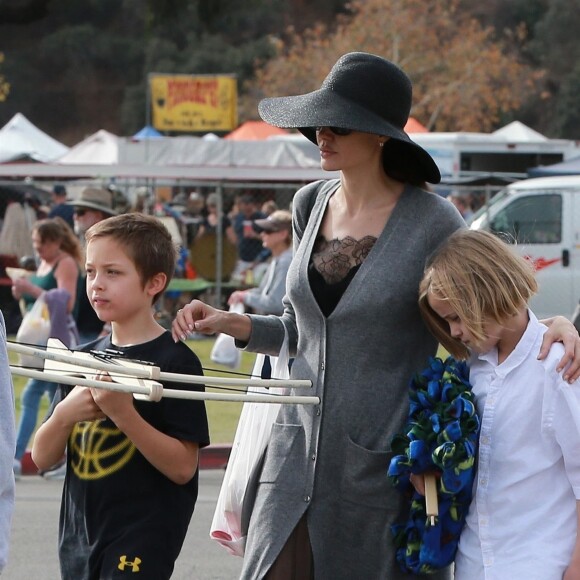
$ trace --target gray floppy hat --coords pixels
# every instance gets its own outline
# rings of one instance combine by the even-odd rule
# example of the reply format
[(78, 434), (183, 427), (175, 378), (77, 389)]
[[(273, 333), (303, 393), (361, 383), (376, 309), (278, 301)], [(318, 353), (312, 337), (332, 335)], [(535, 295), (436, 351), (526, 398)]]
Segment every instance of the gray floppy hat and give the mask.
[(78, 199), (67, 202), (67, 205), (83, 208), (94, 209), (110, 216), (118, 215), (117, 213), (113, 208), (113, 195), (111, 191), (100, 188), (86, 187), (81, 193)]
[(382, 57), (362, 52), (344, 54), (336, 63), (318, 90), (302, 95), (262, 99), (258, 106), (258, 112), (263, 120), (276, 127), (297, 129), (316, 145), (316, 127), (337, 127), (386, 136), (395, 141), (402, 154), (412, 158), (415, 173), (429, 183), (438, 183), (441, 178), (438, 167), (427, 151), (412, 141), (404, 130), (410, 113), (412, 98), (412, 87), (410, 79), (399, 67)]

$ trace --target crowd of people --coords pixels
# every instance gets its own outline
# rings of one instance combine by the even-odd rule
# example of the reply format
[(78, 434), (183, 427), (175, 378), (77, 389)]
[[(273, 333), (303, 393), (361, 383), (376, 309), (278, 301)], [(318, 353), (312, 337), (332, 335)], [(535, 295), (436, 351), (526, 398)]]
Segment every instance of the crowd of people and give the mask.
[[(242, 302), (251, 311), (238, 315), (193, 299), (176, 312), (170, 333), (158, 324), (152, 309), (168, 286), (178, 257), (170, 233), (157, 218), (134, 212), (118, 216), (112, 192), (88, 188), (72, 203), (76, 245), (68, 245), (74, 234), (61, 215), (37, 222), (33, 235), (34, 248), (41, 259), (34, 278), (14, 283), (13, 295), (32, 301), (52, 289), (67, 290), (67, 313), (80, 309), (79, 288), (85, 289), (100, 325), (80, 350), (113, 350), (121, 356), (153, 362), (164, 371), (203, 375), (199, 358), (185, 342), (191, 333), (229, 334), (239, 348), (277, 357), (286, 336), (292, 359), (291, 378), (310, 379), (317, 406), (281, 405), (257, 479), (241, 577), (246, 580), (280, 580), (373, 578), (395, 580), (410, 577), (397, 563), (391, 528), (407, 518), (408, 503), (387, 481), (392, 437), (401, 431), (409, 412), (407, 384), (437, 351), (439, 342), (471, 365), (473, 389), (483, 425), (480, 464), (489, 476), (479, 479), (459, 549), (457, 578), (509, 577), (580, 578), (576, 539), (580, 497), (576, 463), (580, 453), (579, 391), (574, 382), (580, 374), (580, 338), (572, 323), (560, 317), (538, 322), (526, 303), (535, 290), (533, 275), (492, 235), (469, 232), (458, 208), (428, 188), (440, 180), (440, 171), (428, 152), (412, 141), (404, 130), (412, 103), (412, 85), (406, 74), (392, 62), (368, 53), (347, 53), (338, 60), (318, 90), (302, 95), (263, 99), (258, 114), (274, 126), (298, 130), (319, 147), (322, 168), (341, 177), (307, 184), (293, 196), (292, 211), (262, 206), (248, 192), (238, 197), (233, 215), (225, 217), (202, 206), (196, 196), (190, 209), (191, 240), (217, 229), (237, 248), (238, 260), (233, 275), (240, 278), (266, 263), (260, 285), (232, 293), (230, 303)], [(199, 450), (210, 442), (205, 407), (201, 401), (145, 403), (125, 394), (97, 388), (59, 386), (33, 444), (32, 456), (39, 469), (48, 471), (65, 458), (59, 551), (63, 579), (111, 577), (128, 565), (145, 579), (169, 579), (197, 501)], [(538, 494), (548, 486), (556, 493), (536, 511)], [(507, 507), (486, 492), (491, 485), (511, 501)], [(523, 403), (514, 422), (506, 412), (515, 405), (515, 392)], [(434, 572), (433, 579), (451, 578), (451, 568)], [(198, 390), (202, 387), (170, 383), (172, 389)], [(524, 514), (517, 505), (524, 495), (531, 504)], [(10, 390), (9, 377), (0, 376), (2, 391)], [(14, 491), (5, 480), (7, 492), (7, 511)], [(82, 241), (84, 252), (82, 268), (77, 253)], [(44, 234), (45, 223), (60, 235)], [(509, 541), (516, 549), (500, 553)], [(508, 464), (517, 455), (517, 467)]]

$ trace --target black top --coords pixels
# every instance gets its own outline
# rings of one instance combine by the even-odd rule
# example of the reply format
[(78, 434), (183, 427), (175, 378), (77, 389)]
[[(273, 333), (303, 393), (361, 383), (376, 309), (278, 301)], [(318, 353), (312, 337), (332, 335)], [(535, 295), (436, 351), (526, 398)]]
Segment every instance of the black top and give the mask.
[(311, 261), (308, 268), (309, 279), (310, 285), (314, 296), (321, 310), (325, 317), (330, 316), (338, 304), (341, 298), (360, 267), (360, 264), (350, 269), (345, 278), (335, 283), (327, 283), (326, 281)]
[[(198, 472), (186, 485), (176, 485), (148, 462), (129, 439), (107, 418), (102, 421), (81, 422), (76, 425), (69, 438), (67, 452), (67, 471), (63, 491), (60, 520), (59, 554), (62, 578), (68, 580), (111, 578), (124, 577), (138, 566), (140, 579), (162, 580), (171, 576), (175, 560), (180, 552), (195, 505), (198, 492)], [(200, 448), (209, 444), (209, 432), (204, 402), (164, 398), (159, 403), (135, 400), (134, 404), (140, 415), (159, 431), (181, 440), (198, 442)], [(128, 358), (152, 362), (163, 371), (203, 375), (200, 360), (184, 343), (174, 343), (169, 331), (152, 341), (125, 348), (112, 345), (109, 336), (83, 346), (82, 351), (113, 349), (121, 351)], [(203, 391), (203, 386), (164, 382), (164, 388)], [(60, 386), (51, 410), (72, 388)]]

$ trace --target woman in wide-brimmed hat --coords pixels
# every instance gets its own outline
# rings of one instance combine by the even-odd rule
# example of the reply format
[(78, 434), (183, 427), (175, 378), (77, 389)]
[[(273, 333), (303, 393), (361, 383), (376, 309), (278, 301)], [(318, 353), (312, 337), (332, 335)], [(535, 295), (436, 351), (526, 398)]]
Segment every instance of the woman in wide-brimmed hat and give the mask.
[[(428, 256), (454, 231), (466, 225), (455, 207), (444, 199), (417, 186), (425, 182), (438, 183), (440, 172), (429, 154), (410, 139), (403, 130), (411, 109), (411, 83), (403, 71), (384, 58), (364, 53), (348, 53), (338, 60), (319, 90), (303, 95), (262, 100), (258, 110), (264, 120), (278, 127), (297, 128), (319, 147), (323, 170), (340, 171), (340, 179), (313, 183), (300, 189), (293, 199), (295, 255), (288, 271), (285, 311), (282, 317), (228, 314), (195, 300), (179, 311), (173, 325), (174, 339), (184, 339), (190, 331), (229, 333), (247, 350), (277, 355), (287, 330), (293, 362), (291, 376), (313, 380), (313, 393), (322, 400), (317, 407), (283, 406), (272, 431), (260, 478), (249, 530), (242, 577), (246, 579), (408, 579), (396, 564), (390, 525), (405, 518), (403, 499), (387, 480), (391, 437), (403, 427), (408, 413), (407, 383), (436, 351), (436, 342), (423, 325), (417, 304), (418, 288)], [(446, 569), (433, 577), (447, 578)]]

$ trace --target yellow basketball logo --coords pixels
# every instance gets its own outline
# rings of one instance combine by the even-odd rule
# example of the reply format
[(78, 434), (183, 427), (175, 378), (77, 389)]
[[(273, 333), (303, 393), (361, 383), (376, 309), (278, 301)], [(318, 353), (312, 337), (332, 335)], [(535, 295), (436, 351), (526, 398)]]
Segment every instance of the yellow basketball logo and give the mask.
[(89, 421), (76, 424), (71, 433), (69, 443), (72, 460), (71, 465), (74, 472), (81, 480), (96, 480), (107, 476), (119, 470), (129, 462), (136, 450), (134, 445), (117, 427), (109, 427), (102, 421)]

